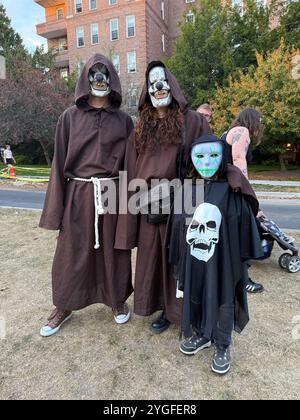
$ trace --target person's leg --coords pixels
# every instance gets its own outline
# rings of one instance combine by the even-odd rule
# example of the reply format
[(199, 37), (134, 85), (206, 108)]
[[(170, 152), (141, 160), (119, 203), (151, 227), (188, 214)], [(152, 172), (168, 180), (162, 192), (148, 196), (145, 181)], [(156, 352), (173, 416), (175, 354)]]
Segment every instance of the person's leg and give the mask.
[(262, 293), (264, 290), (264, 288), (262, 284), (254, 282), (249, 276), (248, 269), (249, 271), (250, 265), (250, 264), (246, 262), (243, 265), (243, 278), (247, 292), (250, 293), (254, 294), (257, 293)]
[(234, 304), (224, 304), (220, 309), (219, 314), (219, 318), (216, 330), (216, 344), (216, 348), (211, 367), (213, 371), (218, 374), (223, 375), (227, 373), (230, 369), (230, 364), (231, 360), (230, 353), (230, 348), (232, 337), (232, 333), (234, 325)]

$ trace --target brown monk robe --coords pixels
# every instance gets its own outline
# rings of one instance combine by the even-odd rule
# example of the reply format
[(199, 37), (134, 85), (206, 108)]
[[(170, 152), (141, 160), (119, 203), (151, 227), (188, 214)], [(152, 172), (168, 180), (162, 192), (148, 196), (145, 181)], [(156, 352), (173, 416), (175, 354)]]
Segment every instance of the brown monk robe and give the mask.
[[(118, 214), (106, 214), (99, 216), (98, 228), (100, 248), (95, 250), (95, 224), (94, 187), (92, 182), (79, 181), (74, 178), (89, 180), (93, 177), (102, 178), (111, 178), (118, 177), (119, 171), (124, 170), (124, 161), (127, 139), (134, 128), (131, 118), (119, 108), (122, 101), (120, 80), (112, 63), (102, 55), (96, 53), (85, 65), (76, 86), (75, 99), (76, 105), (69, 108), (63, 113), (58, 122), (55, 141), (55, 150), (51, 174), (44, 207), (40, 222), (40, 227), (53, 230), (60, 230), (52, 268), (53, 302), (56, 308), (66, 311), (78, 310), (96, 303), (102, 303), (113, 308), (119, 308), (133, 292), (131, 277), (131, 251), (115, 250), (114, 245)], [(97, 63), (103, 63), (109, 71), (109, 86), (111, 91), (107, 97), (107, 107), (94, 107), (89, 105), (95, 97), (90, 95), (91, 87), (89, 79), (89, 70)], [(114, 184), (118, 187), (118, 180), (107, 181)]]
[[(187, 102), (175, 78), (169, 70), (165, 68), (166, 77), (171, 89), (173, 99), (164, 118), (159, 118), (157, 110), (153, 106), (148, 91), (148, 76), (151, 69), (157, 66), (165, 66), (160, 62), (151, 62), (148, 67), (146, 74), (146, 81), (140, 98), (139, 109), (135, 138), (131, 137), (127, 145), (126, 159), (129, 170), (128, 176), (129, 180), (134, 177), (144, 179), (149, 185), (152, 179), (166, 179), (171, 180), (178, 177), (177, 158), (180, 145), (185, 131), (185, 154), (187, 157), (193, 140), (201, 135), (211, 131), (204, 117), (198, 113), (188, 110)], [(176, 299), (176, 286), (171, 266), (168, 262), (167, 250), (165, 249), (164, 242), (166, 231), (166, 223), (156, 224), (148, 224), (146, 215), (140, 215), (136, 218), (129, 216), (120, 216), (119, 220), (115, 248), (120, 249), (131, 249), (138, 246), (134, 291), (134, 313), (143, 316), (148, 316), (159, 310), (163, 310), (167, 320), (173, 323), (180, 324), (182, 311), (182, 299)], [(163, 328), (154, 332), (162, 332)]]

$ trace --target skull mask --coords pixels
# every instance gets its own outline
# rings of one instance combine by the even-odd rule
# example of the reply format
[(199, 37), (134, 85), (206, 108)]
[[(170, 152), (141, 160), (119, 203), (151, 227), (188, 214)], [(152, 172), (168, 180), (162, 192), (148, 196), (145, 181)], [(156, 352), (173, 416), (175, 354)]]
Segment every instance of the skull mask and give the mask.
[(89, 72), (89, 79), (91, 87), (91, 94), (94, 96), (99, 97), (103, 97), (108, 96), (111, 91), (109, 84), (109, 74), (108, 70), (105, 65), (101, 64), (102, 63), (98, 63), (93, 66), (92, 67)]
[(214, 254), (216, 245), (219, 241), (219, 233), (222, 217), (220, 210), (216, 206), (209, 203), (202, 203), (195, 211), (192, 222), (189, 226), (186, 237), (187, 242), (190, 246), (192, 256), (202, 261), (207, 262), (211, 259)]
[(172, 101), (171, 89), (166, 77), (165, 69), (161, 66), (156, 66), (150, 70), (148, 78), (148, 91), (153, 107), (158, 108), (162, 107), (166, 107), (170, 105)]

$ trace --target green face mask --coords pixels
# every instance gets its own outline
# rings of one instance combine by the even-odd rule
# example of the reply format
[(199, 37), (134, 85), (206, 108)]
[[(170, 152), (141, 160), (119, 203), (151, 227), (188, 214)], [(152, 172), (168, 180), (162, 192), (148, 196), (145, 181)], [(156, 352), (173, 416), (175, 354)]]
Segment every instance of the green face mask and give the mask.
[(221, 164), (222, 160), (222, 145), (218, 142), (209, 142), (207, 143), (202, 143), (195, 145), (192, 149), (191, 156), (193, 164), (197, 171), (203, 178), (208, 179), (214, 176), (218, 170)]

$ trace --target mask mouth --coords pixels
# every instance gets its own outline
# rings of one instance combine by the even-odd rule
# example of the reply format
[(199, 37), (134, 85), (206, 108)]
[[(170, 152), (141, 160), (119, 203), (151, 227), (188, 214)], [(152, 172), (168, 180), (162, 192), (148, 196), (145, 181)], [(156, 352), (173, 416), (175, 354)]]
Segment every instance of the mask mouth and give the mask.
[(92, 85), (95, 90), (100, 91), (106, 91), (108, 88), (108, 84), (105, 82), (93, 82), (93, 84)]
[(153, 96), (155, 97), (155, 99), (159, 100), (166, 99), (168, 97), (169, 93), (169, 91), (167, 90), (159, 90), (161, 91), (156, 91)]

